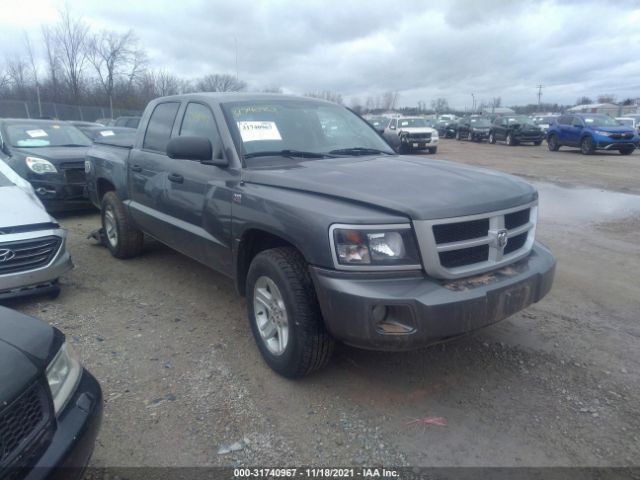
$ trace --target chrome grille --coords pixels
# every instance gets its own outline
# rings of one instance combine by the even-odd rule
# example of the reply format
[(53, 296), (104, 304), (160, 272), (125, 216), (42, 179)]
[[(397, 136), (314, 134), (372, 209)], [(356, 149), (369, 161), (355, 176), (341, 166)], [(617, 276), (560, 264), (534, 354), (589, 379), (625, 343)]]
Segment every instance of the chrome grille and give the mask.
[(0, 275), (31, 270), (43, 267), (51, 261), (59, 250), (62, 240), (59, 236), (48, 236), (35, 239), (24, 240), (9, 242), (0, 242)]
[(537, 217), (537, 202), (526, 205), (484, 214), (429, 221), (418, 221), (414, 222), (426, 273), (437, 278), (454, 279), (481, 273), (495, 269), (518, 260), (527, 255), (533, 246)]

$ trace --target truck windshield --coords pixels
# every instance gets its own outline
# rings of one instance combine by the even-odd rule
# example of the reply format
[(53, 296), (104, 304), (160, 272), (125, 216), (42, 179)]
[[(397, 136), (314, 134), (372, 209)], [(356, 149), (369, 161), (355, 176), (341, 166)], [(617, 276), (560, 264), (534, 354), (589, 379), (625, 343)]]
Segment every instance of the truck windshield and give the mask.
[(8, 143), (14, 147), (23, 148), (54, 147), (59, 146), (84, 147), (92, 145), (90, 139), (79, 130), (76, 127), (62, 123), (24, 122), (17, 122), (6, 126), (6, 131), (8, 139)]
[(410, 118), (408, 119), (399, 119), (398, 122), (400, 127), (415, 128), (419, 128), (428, 127), (426, 120), (421, 118)]
[(286, 158), (329, 158), (336, 155), (359, 155), (378, 152), (394, 154), (390, 147), (366, 122), (346, 108), (331, 104), (311, 101), (289, 100), (270, 100), (261, 101), (239, 102), (221, 104), (228, 119), (230, 131), (237, 133), (237, 137), (242, 144), (244, 156), (248, 155), (257, 161), (268, 153), (287, 152)]

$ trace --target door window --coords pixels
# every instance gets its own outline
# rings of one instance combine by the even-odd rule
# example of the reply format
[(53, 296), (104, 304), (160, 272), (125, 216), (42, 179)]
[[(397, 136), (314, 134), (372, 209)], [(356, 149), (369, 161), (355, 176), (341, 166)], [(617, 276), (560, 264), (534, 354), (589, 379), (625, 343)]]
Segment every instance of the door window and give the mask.
[(166, 153), (166, 145), (170, 139), (171, 133), (177, 112), (180, 106), (180, 102), (169, 102), (163, 103), (156, 106), (152, 114), (148, 124), (143, 142), (143, 149)]
[(189, 103), (185, 111), (179, 135), (182, 136), (195, 136), (207, 138), (210, 140), (213, 147), (219, 143), (220, 139), (212, 112), (207, 106), (197, 103)]

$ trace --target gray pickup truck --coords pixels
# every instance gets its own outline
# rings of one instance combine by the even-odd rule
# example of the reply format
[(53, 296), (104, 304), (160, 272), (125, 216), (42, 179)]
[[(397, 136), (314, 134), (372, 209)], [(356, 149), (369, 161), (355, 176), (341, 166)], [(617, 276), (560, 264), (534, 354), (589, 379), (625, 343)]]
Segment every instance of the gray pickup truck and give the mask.
[(98, 141), (88, 152), (86, 166), (90, 198), (101, 210), (104, 242), (117, 259), (141, 254), (145, 234), (234, 279), (239, 293), (246, 296), (249, 321), (259, 349), (269, 366), (286, 377), (301, 377), (327, 364), (336, 340), (367, 349), (406, 350), (444, 341), (497, 322), (541, 299), (551, 288), (556, 263), (550, 251), (535, 240), (538, 192), (527, 183), (505, 174), (433, 159), (397, 155), (371, 126), (346, 108), (320, 100), (281, 95), (204, 93), (158, 98), (146, 107), (134, 143)]

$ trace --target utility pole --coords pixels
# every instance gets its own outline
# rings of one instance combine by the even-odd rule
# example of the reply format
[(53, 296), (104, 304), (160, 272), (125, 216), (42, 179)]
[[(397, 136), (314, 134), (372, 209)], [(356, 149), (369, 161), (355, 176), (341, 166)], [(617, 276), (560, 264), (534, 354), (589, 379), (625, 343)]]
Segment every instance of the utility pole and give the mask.
[(238, 54), (237, 37), (234, 37), (235, 49), (235, 58), (236, 76), (236, 80), (238, 80)]
[(538, 90), (538, 95), (537, 93), (538, 99), (538, 110), (540, 110), (541, 103), (542, 89), (545, 87), (541, 84), (537, 86)]
[(472, 99), (472, 113), (475, 113), (475, 97), (474, 93), (471, 93)]

